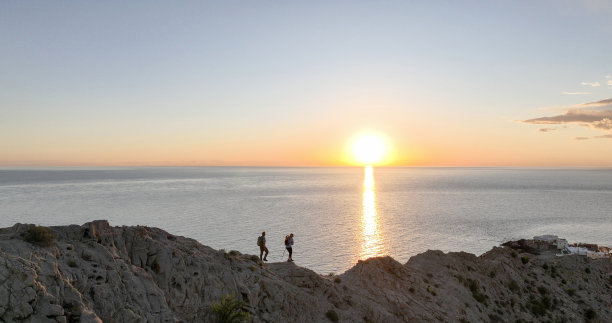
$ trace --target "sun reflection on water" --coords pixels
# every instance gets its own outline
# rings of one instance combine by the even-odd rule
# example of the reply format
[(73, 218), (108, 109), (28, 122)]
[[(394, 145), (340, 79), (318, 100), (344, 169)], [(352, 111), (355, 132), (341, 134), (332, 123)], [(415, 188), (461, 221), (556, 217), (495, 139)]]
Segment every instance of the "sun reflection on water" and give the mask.
[(384, 245), (379, 223), (379, 219), (376, 204), (376, 189), (374, 179), (373, 166), (366, 166), (365, 170), (363, 188), (362, 217), (361, 244), (359, 259), (366, 259), (372, 257), (382, 256), (388, 253)]

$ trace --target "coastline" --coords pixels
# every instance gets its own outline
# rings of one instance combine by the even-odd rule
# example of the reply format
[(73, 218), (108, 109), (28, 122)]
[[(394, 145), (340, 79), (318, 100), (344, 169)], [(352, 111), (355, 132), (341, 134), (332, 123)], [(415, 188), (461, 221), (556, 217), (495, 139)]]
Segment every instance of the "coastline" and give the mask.
[(367, 321), (384, 322), (430, 322), (439, 321), (500, 322), (522, 320), (612, 321), (612, 263), (610, 259), (591, 259), (578, 255), (553, 258), (535, 254), (520, 248), (496, 247), (480, 256), (459, 252), (425, 251), (402, 264), (389, 257), (378, 257), (359, 262), (343, 274), (324, 276), (291, 263), (261, 263), (257, 256), (242, 254), (236, 251), (225, 252), (207, 247), (192, 239), (172, 235), (160, 229), (139, 226), (129, 227), (111, 227), (105, 220), (48, 229), (54, 238), (48, 247), (23, 240), (32, 226), (20, 224), (0, 230), (0, 251), (3, 263), (0, 267), (0, 318), (6, 321), (17, 320), (35, 322), (42, 320), (51, 322), (144, 320), (152, 322), (212, 320), (211, 304), (217, 302), (225, 295), (234, 295), (244, 303), (243, 309), (256, 322), (300, 321), (323, 322), (336, 318), (341, 322)]

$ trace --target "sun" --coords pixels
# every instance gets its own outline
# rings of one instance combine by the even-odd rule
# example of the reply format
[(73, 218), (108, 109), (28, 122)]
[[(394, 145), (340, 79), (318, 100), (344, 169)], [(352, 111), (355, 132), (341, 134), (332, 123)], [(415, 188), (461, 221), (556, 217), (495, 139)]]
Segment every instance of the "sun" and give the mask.
[(367, 134), (362, 134), (356, 137), (352, 145), (353, 156), (357, 162), (366, 165), (371, 165), (378, 164), (384, 161), (388, 149), (387, 144), (383, 137), (376, 134), (369, 133)]

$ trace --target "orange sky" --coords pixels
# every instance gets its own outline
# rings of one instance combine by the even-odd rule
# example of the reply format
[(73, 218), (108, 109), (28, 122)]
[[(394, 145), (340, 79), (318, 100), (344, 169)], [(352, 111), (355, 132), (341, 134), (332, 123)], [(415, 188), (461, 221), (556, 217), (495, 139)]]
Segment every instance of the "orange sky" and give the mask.
[(276, 5), (247, 3), (163, 4), (153, 8), (144, 4), (113, 2), (56, 5), (13, 2), (0, 4), (0, 37), (6, 50), (0, 51), (0, 166), (29, 165), (218, 165), (287, 166), (350, 166), (357, 163), (347, 152), (355, 135), (371, 130), (387, 136), (390, 152), (384, 165), (403, 166), (612, 166), (612, 67), (608, 54), (612, 52), (612, 34), (612, 6), (603, 2), (447, 3), (443, 4), (395, 2), (375, 3), (285, 3)]

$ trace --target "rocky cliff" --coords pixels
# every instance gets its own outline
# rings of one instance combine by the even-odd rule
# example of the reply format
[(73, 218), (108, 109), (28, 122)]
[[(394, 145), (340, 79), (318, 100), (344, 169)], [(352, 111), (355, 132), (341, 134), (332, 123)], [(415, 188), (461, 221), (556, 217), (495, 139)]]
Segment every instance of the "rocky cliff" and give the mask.
[(581, 256), (563, 256), (539, 255), (508, 247), (497, 247), (478, 257), (472, 254), (429, 251), (411, 258), (405, 265), (389, 257), (375, 258), (360, 262), (341, 276), (323, 276), (290, 263), (263, 264), (254, 256), (214, 250), (191, 239), (172, 235), (160, 229), (144, 227), (112, 227), (104, 220), (81, 225), (51, 227), (47, 236), (30, 237), (32, 226), (20, 224), (0, 230), (0, 322), (205, 322), (212, 321), (211, 303), (230, 293), (243, 301), (254, 322), (543, 322), (612, 322), (612, 262), (608, 259), (591, 260)]

